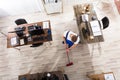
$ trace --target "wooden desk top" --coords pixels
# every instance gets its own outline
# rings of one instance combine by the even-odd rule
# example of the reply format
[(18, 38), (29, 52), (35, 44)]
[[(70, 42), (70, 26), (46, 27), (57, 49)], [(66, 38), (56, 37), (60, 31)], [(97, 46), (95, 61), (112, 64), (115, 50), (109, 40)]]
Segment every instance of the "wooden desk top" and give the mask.
[[(45, 77), (48, 72), (43, 72), (45, 73), (40, 73), (30, 74), (20, 75), (18, 76), (18, 80), (41, 80)], [(51, 77), (54, 73), (59, 79), (60, 80), (64, 80), (63, 73), (60, 71), (53, 71), (48, 73), (52, 74), (51, 75)]]
[[(29, 35), (28, 28), (28, 26), (31, 26), (37, 24), (37, 25), (42, 27), (44, 31), (45, 34), (39, 35), (40, 36), (37, 35), (30, 38), (40, 37), (44, 37), (44, 40), (34, 41), (28, 41), (27, 44), (20, 44), (12, 46), (11, 43), (11, 39), (14, 37), (18, 38), (19, 42), (21, 39), (19, 38), (18, 37), (16, 33), (15, 32), (13, 33), (8, 33), (7, 38), (7, 48), (15, 47), (20, 46), (32, 44), (36, 43), (40, 43), (45, 42), (52, 41), (52, 33), (51, 28), (50, 21), (48, 20), (46, 21), (38, 22), (27, 24), (20, 25), (17, 27), (23, 27), (24, 26), (26, 28), (24, 32), (25, 35)], [(49, 28), (43, 28), (43, 22), (48, 22)], [(51, 32), (49, 35), (48, 31), (50, 31)], [(49, 38), (49, 39), (48, 40), (48, 38)]]
[[(96, 17), (96, 18), (98, 21), (97, 17), (96, 12), (91, 9), (93, 9), (93, 5), (91, 4), (89, 4), (89, 8), (88, 12), (84, 12), (86, 11), (82, 9), (85, 9), (83, 7), (85, 6), (82, 4), (80, 5), (75, 5), (74, 7), (74, 11), (76, 18), (77, 23), (80, 36), (81, 42), (82, 43), (89, 43), (100, 42), (104, 41), (103, 36), (104, 35), (97, 36), (93, 36), (93, 33), (90, 25), (90, 21), (92, 21), (92, 18), (93, 16)], [(82, 21), (82, 15), (84, 14), (88, 14), (88, 18), (90, 20), (86, 23)], [(90, 32), (90, 35), (86, 35), (86, 39), (84, 36), (85, 35), (82, 30), (83, 28), (87, 28)], [(95, 37), (92, 39), (90, 39), (91, 36)], [(88, 27), (86, 27), (87, 24)]]
[[(112, 74), (114, 79), (115, 80), (116, 80), (114, 75), (113, 72), (107, 72), (109, 73), (104, 73), (98, 74), (88, 75), (88, 77), (92, 80), (105, 80), (105, 76), (103, 75), (108, 74)], [(113, 80), (113, 79), (112, 78), (112, 80)]]

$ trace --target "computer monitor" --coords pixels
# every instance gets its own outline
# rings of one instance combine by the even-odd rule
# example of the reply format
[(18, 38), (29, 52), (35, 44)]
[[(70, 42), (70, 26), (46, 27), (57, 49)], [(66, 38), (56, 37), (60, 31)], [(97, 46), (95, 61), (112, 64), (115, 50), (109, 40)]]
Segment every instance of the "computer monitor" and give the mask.
[(44, 30), (40, 27), (42, 26), (36, 26), (32, 25), (34, 26), (29, 26), (28, 29), (28, 31), (31, 36), (44, 34)]

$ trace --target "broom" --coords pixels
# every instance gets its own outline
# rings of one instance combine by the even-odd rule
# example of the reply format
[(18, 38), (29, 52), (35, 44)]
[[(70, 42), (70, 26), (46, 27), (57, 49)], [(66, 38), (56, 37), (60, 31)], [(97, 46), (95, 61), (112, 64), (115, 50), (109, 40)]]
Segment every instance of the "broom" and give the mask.
[(67, 50), (67, 47), (66, 50), (66, 54), (68, 59), (68, 63), (65, 65), (68, 66), (74, 65), (72, 64), (74, 63), (70, 61), (69, 54)]

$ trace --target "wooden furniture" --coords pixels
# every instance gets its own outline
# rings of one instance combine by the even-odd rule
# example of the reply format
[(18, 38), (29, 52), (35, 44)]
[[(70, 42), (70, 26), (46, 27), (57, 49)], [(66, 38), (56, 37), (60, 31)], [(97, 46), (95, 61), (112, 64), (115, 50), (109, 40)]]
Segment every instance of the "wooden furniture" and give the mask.
[[(114, 75), (113, 72), (109, 72), (107, 73), (103, 73), (99, 74), (89, 75), (88, 76), (91, 80), (116, 80)], [(107, 78), (108, 79), (106, 79), (106, 78)]]
[[(27, 24), (25, 24), (17, 26), (18, 27), (23, 27), (24, 25), (25, 29), (24, 33), (25, 35), (26, 40), (27, 38), (27, 43), (23, 43), (20, 41), (24, 38), (19, 38), (15, 32), (11, 33), (12, 32), (9, 33), (8, 31), (7, 40), (7, 48), (15, 47), (20, 46), (28, 45), (31, 44), (40, 43), (52, 41), (52, 34), (50, 22), (49, 20), (46, 21), (38, 22)], [(44, 34), (32, 36), (27, 36), (30, 35), (28, 31), (28, 27), (34, 25), (41, 26), (42, 29), (43, 27), (44, 33)], [(19, 44), (12, 46), (11, 43), (11, 39), (13, 38), (17, 38), (19, 42)], [(42, 38), (42, 39), (35, 41), (33, 40), (36, 38)]]
[(51, 75), (51, 76), (56, 75), (59, 79), (60, 80), (64, 80), (64, 75), (63, 77), (64, 74), (60, 71), (51, 71), (53, 72), (48, 72), (40, 73), (30, 74), (20, 75), (18, 76), (18, 80), (43, 80), (43, 79), (46, 75), (48, 73), (52, 74)]
[[(102, 33), (102, 32), (100, 29), (101, 35), (95, 36), (93, 36), (93, 32), (91, 27), (90, 22), (94, 20), (93, 19), (99, 20), (97, 18), (97, 17), (96, 13), (93, 8), (93, 5), (91, 4), (82, 4), (78, 5), (75, 5), (74, 7), (74, 11), (77, 23), (80, 36), (81, 40), (81, 43), (89, 43), (100, 42), (104, 41)], [(83, 14), (88, 15), (88, 21), (84, 22), (82, 19), (82, 15), (85, 15)], [(101, 26), (100, 22), (99, 23), (99, 27), (100, 25)], [(100, 27), (98, 28), (102, 29)], [(86, 34), (87, 33), (89, 34)]]

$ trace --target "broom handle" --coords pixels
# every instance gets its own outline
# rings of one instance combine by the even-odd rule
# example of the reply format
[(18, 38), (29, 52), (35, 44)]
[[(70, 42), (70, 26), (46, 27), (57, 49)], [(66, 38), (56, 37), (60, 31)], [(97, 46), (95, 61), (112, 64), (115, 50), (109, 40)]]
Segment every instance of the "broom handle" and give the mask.
[(66, 52), (68, 59), (69, 64), (70, 63), (69, 54), (68, 56), (68, 51), (66, 51)]
[(70, 60), (67, 49), (68, 48), (68, 44), (66, 47), (66, 52), (68, 59), (69, 64), (70, 62)]

